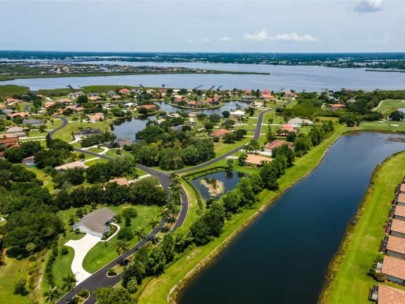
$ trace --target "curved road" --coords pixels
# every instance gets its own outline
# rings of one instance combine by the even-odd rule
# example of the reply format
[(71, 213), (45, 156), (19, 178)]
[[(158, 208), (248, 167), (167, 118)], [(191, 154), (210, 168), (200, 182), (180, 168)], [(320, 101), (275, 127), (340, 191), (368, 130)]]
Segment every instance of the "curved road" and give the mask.
[[(145, 239), (139, 242), (129, 250), (106, 265), (66, 294), (56, 303), (63, 304), (72, 298), (83, 289), (88, 289), (91, 293), (91, 297), (85, 302), (90, 304), (95, 303), (95, 299), (93, 293), (97, 288), (108, 286), (112, 286), (118, 283), (121, 278), (121, 274), (114, 277), (107, 277), (106, 274), (108, 270), (122, 261), (141, 248), (158, 234), (166, 222), (163, 218), (158, 226), (154, 228), (152, 232), (149, 233)], [(169, 195), (170, 195), (169, 187), (171, 183), (171, 179), (167, 174), (139, 164), (135, 166), (145, 172), (159, 179), (162, 186)], [(181, 190), (181, 203), (182, 205), (180, 213), (175, 224), (172, 229), (172, 231), (183, 225), (187, 215), (188, 209), (188, 198), (183, 188)], [(74, 148), (75, 151), (108, 160), (112, 160), (115, 158), (78, 148)], [(68, 124), (68, 120), (62, 116), (54, 116), (62, 120), (62, 125), (49, 132), (51, 139), (55, 133), (63, 128)]]
[[(91, 294), (89, 299), (86, 302), (86, 304), (92, 304), (96, 302), (93, 292), (100, 287), (113, 286), (117, 284), (121, 279), (122, 273), (114, 277), (107, 277), (106, 274), (108, 270), (141, 248), (158, 234), (166, 222), (163, 218), (159, 226), (149, 233), (147, 237), (123, 254), (103, 267), (62, 297), (57, 303), (60, 304), (64, 304), (83, 289), (89, 290)], [(171, 180), (168, 173), (161, 172), (145, 166), (137, 164), (136, 167), (145, 172), (159, 179), (164, 189), (170, 194), (169, 187), (171, 183)], [(245, 147), (245, 144), (207, 162), (198, 165), (187, 169), (179, 170), (175, 173), (185, 173), (193, 170), (200, 169), (213, 164), (239, 151)], [(181, 192), (182, 207), (178, 218), (172, 230), (174, 230), (182, 226), (186, 218), (188, 210), (188, 198), (183, 188), (182, 187)], [(273, 108), (259, 113), (253, 139), (258, 140), (260, 136), (263, 119), (264, 114), (276, 108)], [(104, 159), (111, 160), (114, 158), (99, 154), (78, 148), (74, 148), (75, 151), (83, 153)], [(68, 120), (62, 116), (55, 116), (62, 120), (63, 124), (57, 128), (49, 132), (51, 137), (58, 131), (65, 127), (68, 123)]]

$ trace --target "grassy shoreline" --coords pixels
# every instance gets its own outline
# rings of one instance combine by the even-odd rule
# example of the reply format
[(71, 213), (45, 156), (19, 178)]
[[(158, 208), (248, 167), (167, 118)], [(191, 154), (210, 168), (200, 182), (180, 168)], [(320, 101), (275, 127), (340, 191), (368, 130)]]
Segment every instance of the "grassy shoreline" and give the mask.
[[(405, 152), (400, 152), (391, 156), (378, 165), (374, 172), (368, 189), (354, 218), (358, 224), (349, 226), (344, 239), (339, 250), (330, 264), (327, 277), (327, 281), (320, 296), (319, 303), (369, 303), (367, 295), (369, 288), (376, 283), (367, 273), (372, 264), (379, 254), (378, 250), (381, 241), (385, 234), (383, 227), (388, 219), (388, 213), (391, 207), (391, 203), (394, 197), (394, 190), (405, 174), (405, 169), (397, 170), (400, 167), (397, 165), (405, 163)], [(400, 286), (395, 285), (396, 289)]]
[(167, 268), (164, 274), (148, 282), (139, 298), (139, 303), (162, 303), (164, 302), (175, 303), (180, 290), (186, 285), (189, 280), (207, 265), (242, 231), (247, 227), (279, 197), (288, 189), (311, 173), (316, 166), (320, 163), (330, 147), (347, 129), (339, 125), (334, 133), (317, 147), (314, 148), (304, 156), (296, 160), (295, 165), (291, 168), (287, 170), (286, 174), (279, 179), (280, 190), (276, 192), (265, 190), (259, 195), (259, 200), (254, 209), (248, 209), (239, 214), (236, 214), (230, 221), (226, 222), (224, 231), (219, 238), (215, 239), (205, 246), (192, 248), (180, 257), (176, 263)]

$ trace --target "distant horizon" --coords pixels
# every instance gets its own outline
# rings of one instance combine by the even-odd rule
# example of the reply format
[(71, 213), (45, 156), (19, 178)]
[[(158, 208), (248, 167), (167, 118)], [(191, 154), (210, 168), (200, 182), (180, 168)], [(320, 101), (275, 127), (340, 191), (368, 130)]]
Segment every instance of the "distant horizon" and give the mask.
[(90, 51), (68, 50), (29, 50), (15, 49), (17, 50), (9, 49), (0, 49), (0, 53), (5, 52), (13, 52), (30, 53), (34, 52), (47, 53), (45, 52), (54, 53), (84, 53), (107, 54), (155, 54), (159, 53), (172, 54), (405, 54), (405, 50), (403, 51), (337, 51), (323, 52), (319, 51), (305, 52), (283, 52), (279, 51), (275, 52), (263, 52), (241, 51)]

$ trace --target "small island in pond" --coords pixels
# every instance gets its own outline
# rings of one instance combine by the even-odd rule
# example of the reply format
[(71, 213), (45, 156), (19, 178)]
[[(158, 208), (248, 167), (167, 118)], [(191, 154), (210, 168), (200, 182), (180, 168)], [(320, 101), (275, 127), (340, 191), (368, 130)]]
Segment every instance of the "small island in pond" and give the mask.
[(220, 194), (224, 193), (224, 183), (221, 181), (217, 179), (213, 178), (205, 178), (200, 181), (200, 183), (208, 189), (209, 194), (211, 197), (215, 197), (219, 195)]

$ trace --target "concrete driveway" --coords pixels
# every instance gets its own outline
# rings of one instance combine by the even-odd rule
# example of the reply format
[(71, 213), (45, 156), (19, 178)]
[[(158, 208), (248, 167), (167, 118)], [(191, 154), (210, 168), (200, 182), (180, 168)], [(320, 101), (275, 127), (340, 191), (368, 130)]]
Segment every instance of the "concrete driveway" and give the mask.
[(74, 256), (71, 267), (73, 273), (77, 281), (76, 284), (77, 285), (92, 275), (83, 268), (83, 261), (88, 252), (102, 239), (99, 237), (88, 234), (87, 233), (84, 237), (78, 240), (71, 240), (64, 244), (74, 249)]

